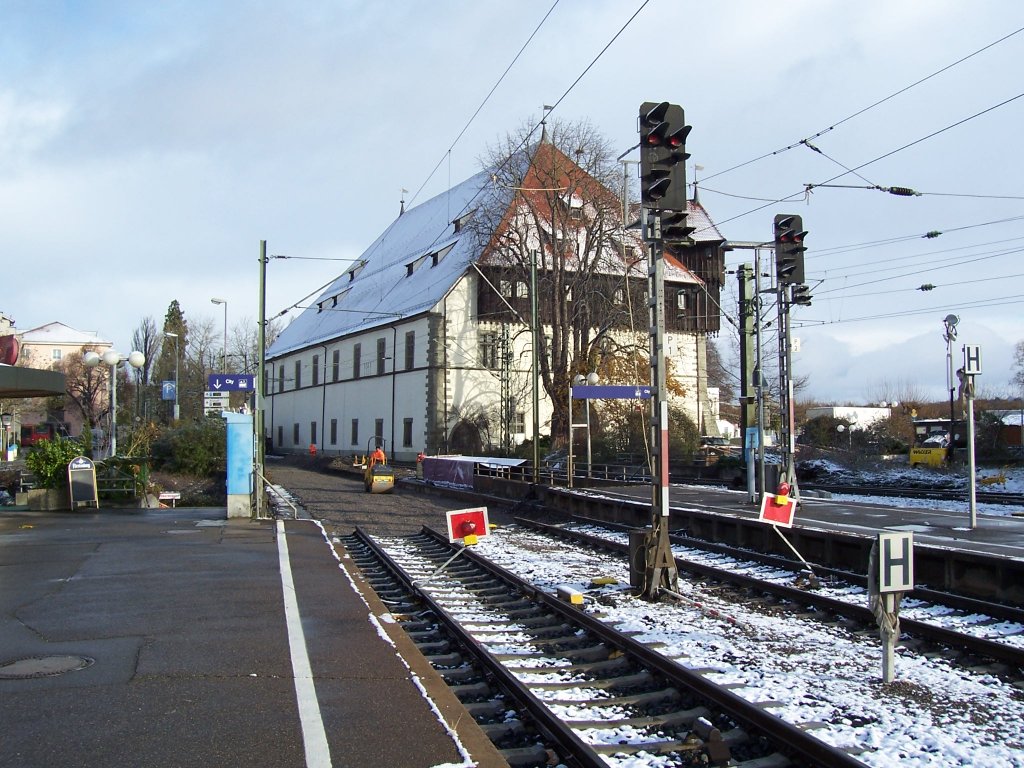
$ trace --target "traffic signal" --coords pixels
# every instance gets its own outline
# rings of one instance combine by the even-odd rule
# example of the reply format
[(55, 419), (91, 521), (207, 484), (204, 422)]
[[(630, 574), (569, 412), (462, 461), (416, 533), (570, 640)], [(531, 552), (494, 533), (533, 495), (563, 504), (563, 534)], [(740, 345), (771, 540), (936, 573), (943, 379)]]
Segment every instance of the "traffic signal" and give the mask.
[(640, 168), (642, 206), (653, 210), (686, 211), (686, 183), (685, 162), (690, 156), (685, 149), (685, 141), (692, 127), (685, 124), (684, 112), (681, 106), (663, 102), (659, 103), (645, 102), (640, 107), (639, 117), (641, 161)]
[(793, 305), (810, 306), (812, 297), (811, 296), (809, 286), (802, 284), (796, 284), (792, 286), (791, 303)]
[(804, 253), (806, 249), (803, 244), (807, 232), (803, 230), (801, 217), (797, 215), (777, 214), (774, 220), (774, 232), (776, 267), (777, 280), (780, 285), (791, 284), (801, 284), (805, 282), (804, 271)]
[(670, 210), (662, 213), (661, 220), (661, 239), (666, 242), (675, 243), (686, 241), (691, 233), (694, 231), (694, 227), (688, 226), (686, 212)]

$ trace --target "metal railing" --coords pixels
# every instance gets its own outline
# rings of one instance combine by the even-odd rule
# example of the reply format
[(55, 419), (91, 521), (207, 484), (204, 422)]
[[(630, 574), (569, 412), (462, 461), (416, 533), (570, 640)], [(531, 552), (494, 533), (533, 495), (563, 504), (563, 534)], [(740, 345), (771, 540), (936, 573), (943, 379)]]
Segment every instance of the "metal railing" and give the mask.
[[(273, 492), (278, 499), (288, 505), (292, 510), (292, 519), (298, 519), (298, 508), (291, 500), (286, 497), (263, 475), (257, 471), (253, 472), (262, 482), (264, 488)], [(260, 484), (255, 484), (254, 493), (259, 493)], [(272, 519), (269, 515), (261, 519)]]

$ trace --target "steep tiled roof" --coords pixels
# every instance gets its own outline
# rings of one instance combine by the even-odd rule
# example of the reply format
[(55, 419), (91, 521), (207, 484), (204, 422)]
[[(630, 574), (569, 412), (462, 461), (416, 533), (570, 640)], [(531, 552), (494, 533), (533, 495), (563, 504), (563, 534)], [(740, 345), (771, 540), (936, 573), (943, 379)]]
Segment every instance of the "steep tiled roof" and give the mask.
[(268, 352), (271, 357), (416, 315), (428, 310), (441, 300), (479, 254), (477, 237), (472, 230), (461, 226), (464, 218), (474, 210), (490, 181), (489, 172), (481, 172), (444, 193), (406, 211), (395, 220), (350, 269), (341, 275), (298, 317), (284, 329)]
[[(493, 183), (494, 172), (486, 170), (400, 215), (348, 270), (342, 274), (308, 307), (282, 331), (267, 353), (269, 359), (426, 312), (441, 301), (483, 251), (482, 239), (491, 235), (471, 226), (463, 226), (477, 208), (499, 210), (512, 202), (512, 192)], [(697, 228), (693, 236), (698, 243), (724, 240), (700, 203), (690, 203), (691, 225)], [(666, 259), (666, 279), (682, 282), (702, 282), (675, 259)], [(536, 146), (518, 153), (513, 160), (524, 174)], [(624, 268), (619, 259), (617, 269)]]

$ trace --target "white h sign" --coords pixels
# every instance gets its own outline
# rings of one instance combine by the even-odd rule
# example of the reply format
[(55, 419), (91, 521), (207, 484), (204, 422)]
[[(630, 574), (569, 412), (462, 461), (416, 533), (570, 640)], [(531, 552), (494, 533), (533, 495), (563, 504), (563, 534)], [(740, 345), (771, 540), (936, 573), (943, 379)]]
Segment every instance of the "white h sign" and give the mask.
[(982, 373), (981, 362), (981, 354), (979, 345), (963, 345), (963, 370), (965, 375), (979, 375)]
[(893, 532), (891, 533), (879, 533), (878, 580), (878, 589), (879, 593), (902, 592), (910, 592), (914, 586), (913, 559), (913, 532)]

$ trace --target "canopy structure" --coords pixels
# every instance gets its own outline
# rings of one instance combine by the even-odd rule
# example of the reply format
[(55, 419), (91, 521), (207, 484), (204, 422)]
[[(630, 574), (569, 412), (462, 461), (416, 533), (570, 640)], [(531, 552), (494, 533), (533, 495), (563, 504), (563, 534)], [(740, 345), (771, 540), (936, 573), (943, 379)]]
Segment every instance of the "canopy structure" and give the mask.
[(4, 365), (0, 365), (0, 398), (45, 397), (64, 394), (66, 385), (64, 374), (56, 371), (44, 370)]

